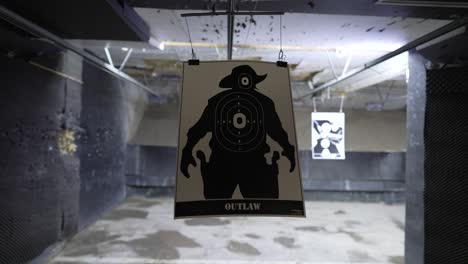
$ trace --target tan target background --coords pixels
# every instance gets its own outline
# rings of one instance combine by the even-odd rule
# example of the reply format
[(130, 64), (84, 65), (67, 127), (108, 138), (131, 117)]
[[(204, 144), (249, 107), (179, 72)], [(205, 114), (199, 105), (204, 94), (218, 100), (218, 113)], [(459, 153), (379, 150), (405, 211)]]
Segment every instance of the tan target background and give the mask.
[[(283, 127), (288, 134), (288, 140), (296, 149), (296, 167), (293, 172), (289, 172), (290, 164), (288, 159), (282, 156), (278, 162), (279, 170), (279, 200), (303, 200), (302, 188), (298, 156), (298, 147), (296, 137), (291, 97), (289, 74), (288, 68), (277, 67), (276, 63), (244, 61), (232, 61), (228, 62), (200, 62), (200, 65), (189, 65), (184, 62), (183, 73), (183, 81), (181, 95), (181, 102), (179, 132), (176, 181), (176, 202), (196, 201), (205, 200), (203, 193), (203, 185), (198, 158), (197, 167), (189, 166), (189, 172), (192, 178), (186, 178), (181, 172), (179, 166), (181, 155), (181, 151), (187, 140), (187, 131), (197, 122), (208, 103), (209, 98), (225, 90), (218, 86), (221, 79), (230, 74), (233, 68), (240, 65), (248, 65), (254, 69), (258, 75), (268, 74), (265, 80), (257, 84), (258, 91), (274, 101), (275, 107)], [(212, 136), (209, 132), (193, 149), (194, 158), (197, 150), (202, 150), (209, 160), (211, 152), (208, 144)], [(278, 144), (267, 136), (267, 144), (272, 148), (265, 156), (270, 164), (273, 151), (277, 151), (281, 153), (282, 149)], [(232, 199), (243, 199), (237, 187)]]

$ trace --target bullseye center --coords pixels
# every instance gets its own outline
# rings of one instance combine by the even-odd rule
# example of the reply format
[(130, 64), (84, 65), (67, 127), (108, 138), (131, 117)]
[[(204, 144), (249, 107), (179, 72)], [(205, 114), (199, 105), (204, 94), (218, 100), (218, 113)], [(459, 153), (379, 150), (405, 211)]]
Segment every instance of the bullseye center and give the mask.
[(246, 125), (247, 121), (246, 120), (246, 116), (242, 113), (236, 113), (233, 117), (233, 124), (235, 128), (239, 129), (243, 129)]

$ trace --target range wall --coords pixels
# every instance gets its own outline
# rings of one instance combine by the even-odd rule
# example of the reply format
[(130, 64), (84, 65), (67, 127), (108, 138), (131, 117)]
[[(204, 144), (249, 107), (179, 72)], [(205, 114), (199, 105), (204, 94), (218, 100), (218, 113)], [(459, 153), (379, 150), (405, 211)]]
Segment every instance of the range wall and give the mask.
[[(35, 59), (35, 63), (45, 66), (47, 70), (40, 68), (20, 59), (0, 56), (0, 200), (0, 263), (24, 263), (34, 259), (39, 262), (43, 261), (40, 256), (46, 256), (49, 251), (87, 225), (93, 222), (125, 197), (125, 157), (127, 140), (135, 130), (147, 103), (147, 94), (140, 89), (124, 83), (76, 57), (65, 52), (53, 52), (43, 57)], [(53, 72), (60, 72), (61, 76)]]
[[(373, 199), (390, 201), (401, 201), (404, 188), (406, 137), (406, 113), (402, 111), (381, 112), (353, 111), (346, 112), (346, 160), (342, 161), (312, 160), (310, 147), (311, 109), (301, 108), (295, 108), (296, 127), (299, 147), (299, 157), (304, 189), (310, 191), (314, 199), (349, 199), (361, 196), (365, 200)], [(149, 106), (137, 132), (130, 142), (133, 144), (129, 152), (127, 172), (127, 185), (139, 187), (173, 187), (175, 182), (176, 160), (176, 148), (178, 133), (178, 108), (176, 104), (155, 105)], [(344, 192), (352, 195), (343, 196)]]

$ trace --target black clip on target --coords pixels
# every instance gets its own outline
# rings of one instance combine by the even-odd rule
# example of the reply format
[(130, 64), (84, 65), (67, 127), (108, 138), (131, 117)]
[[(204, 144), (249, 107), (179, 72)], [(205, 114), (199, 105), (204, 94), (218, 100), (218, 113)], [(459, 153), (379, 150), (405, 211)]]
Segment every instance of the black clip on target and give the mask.
[(284, 59), (285, 59), (285, 56), (282, 49), (281, 48), (279, 53), (278, 60), (276, 63), (278, 67), (281, 67), (286, 68), (288, 64), (287, 63)]
[(200, 63), (201, 62), (197, 59), (190, 59), (189, 61), (188, 59), (188, 64), (191, 65), (199, 65)]
[(280, 67), (286, 68), (288, 65), (286, 61), (277, 61), (276, 64), (279, 68)]

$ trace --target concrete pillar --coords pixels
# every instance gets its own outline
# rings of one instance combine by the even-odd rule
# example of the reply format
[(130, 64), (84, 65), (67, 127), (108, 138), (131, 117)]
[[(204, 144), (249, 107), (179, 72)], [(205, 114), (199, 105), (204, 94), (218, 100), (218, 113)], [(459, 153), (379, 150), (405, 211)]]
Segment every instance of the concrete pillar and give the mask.
[(424, 264), (424, 202), (423, 198), (424, 186), (424, 126), (426, 95), (426, 78), (425, 59), (420, 55), (416, 53), (410, 53), (408, 62), (409, 66), (408, 92), (407, 105), (407, 133), (408, 137), (406, 159), (406, 208), (405, 253), (405, 263), (418, 264)]

